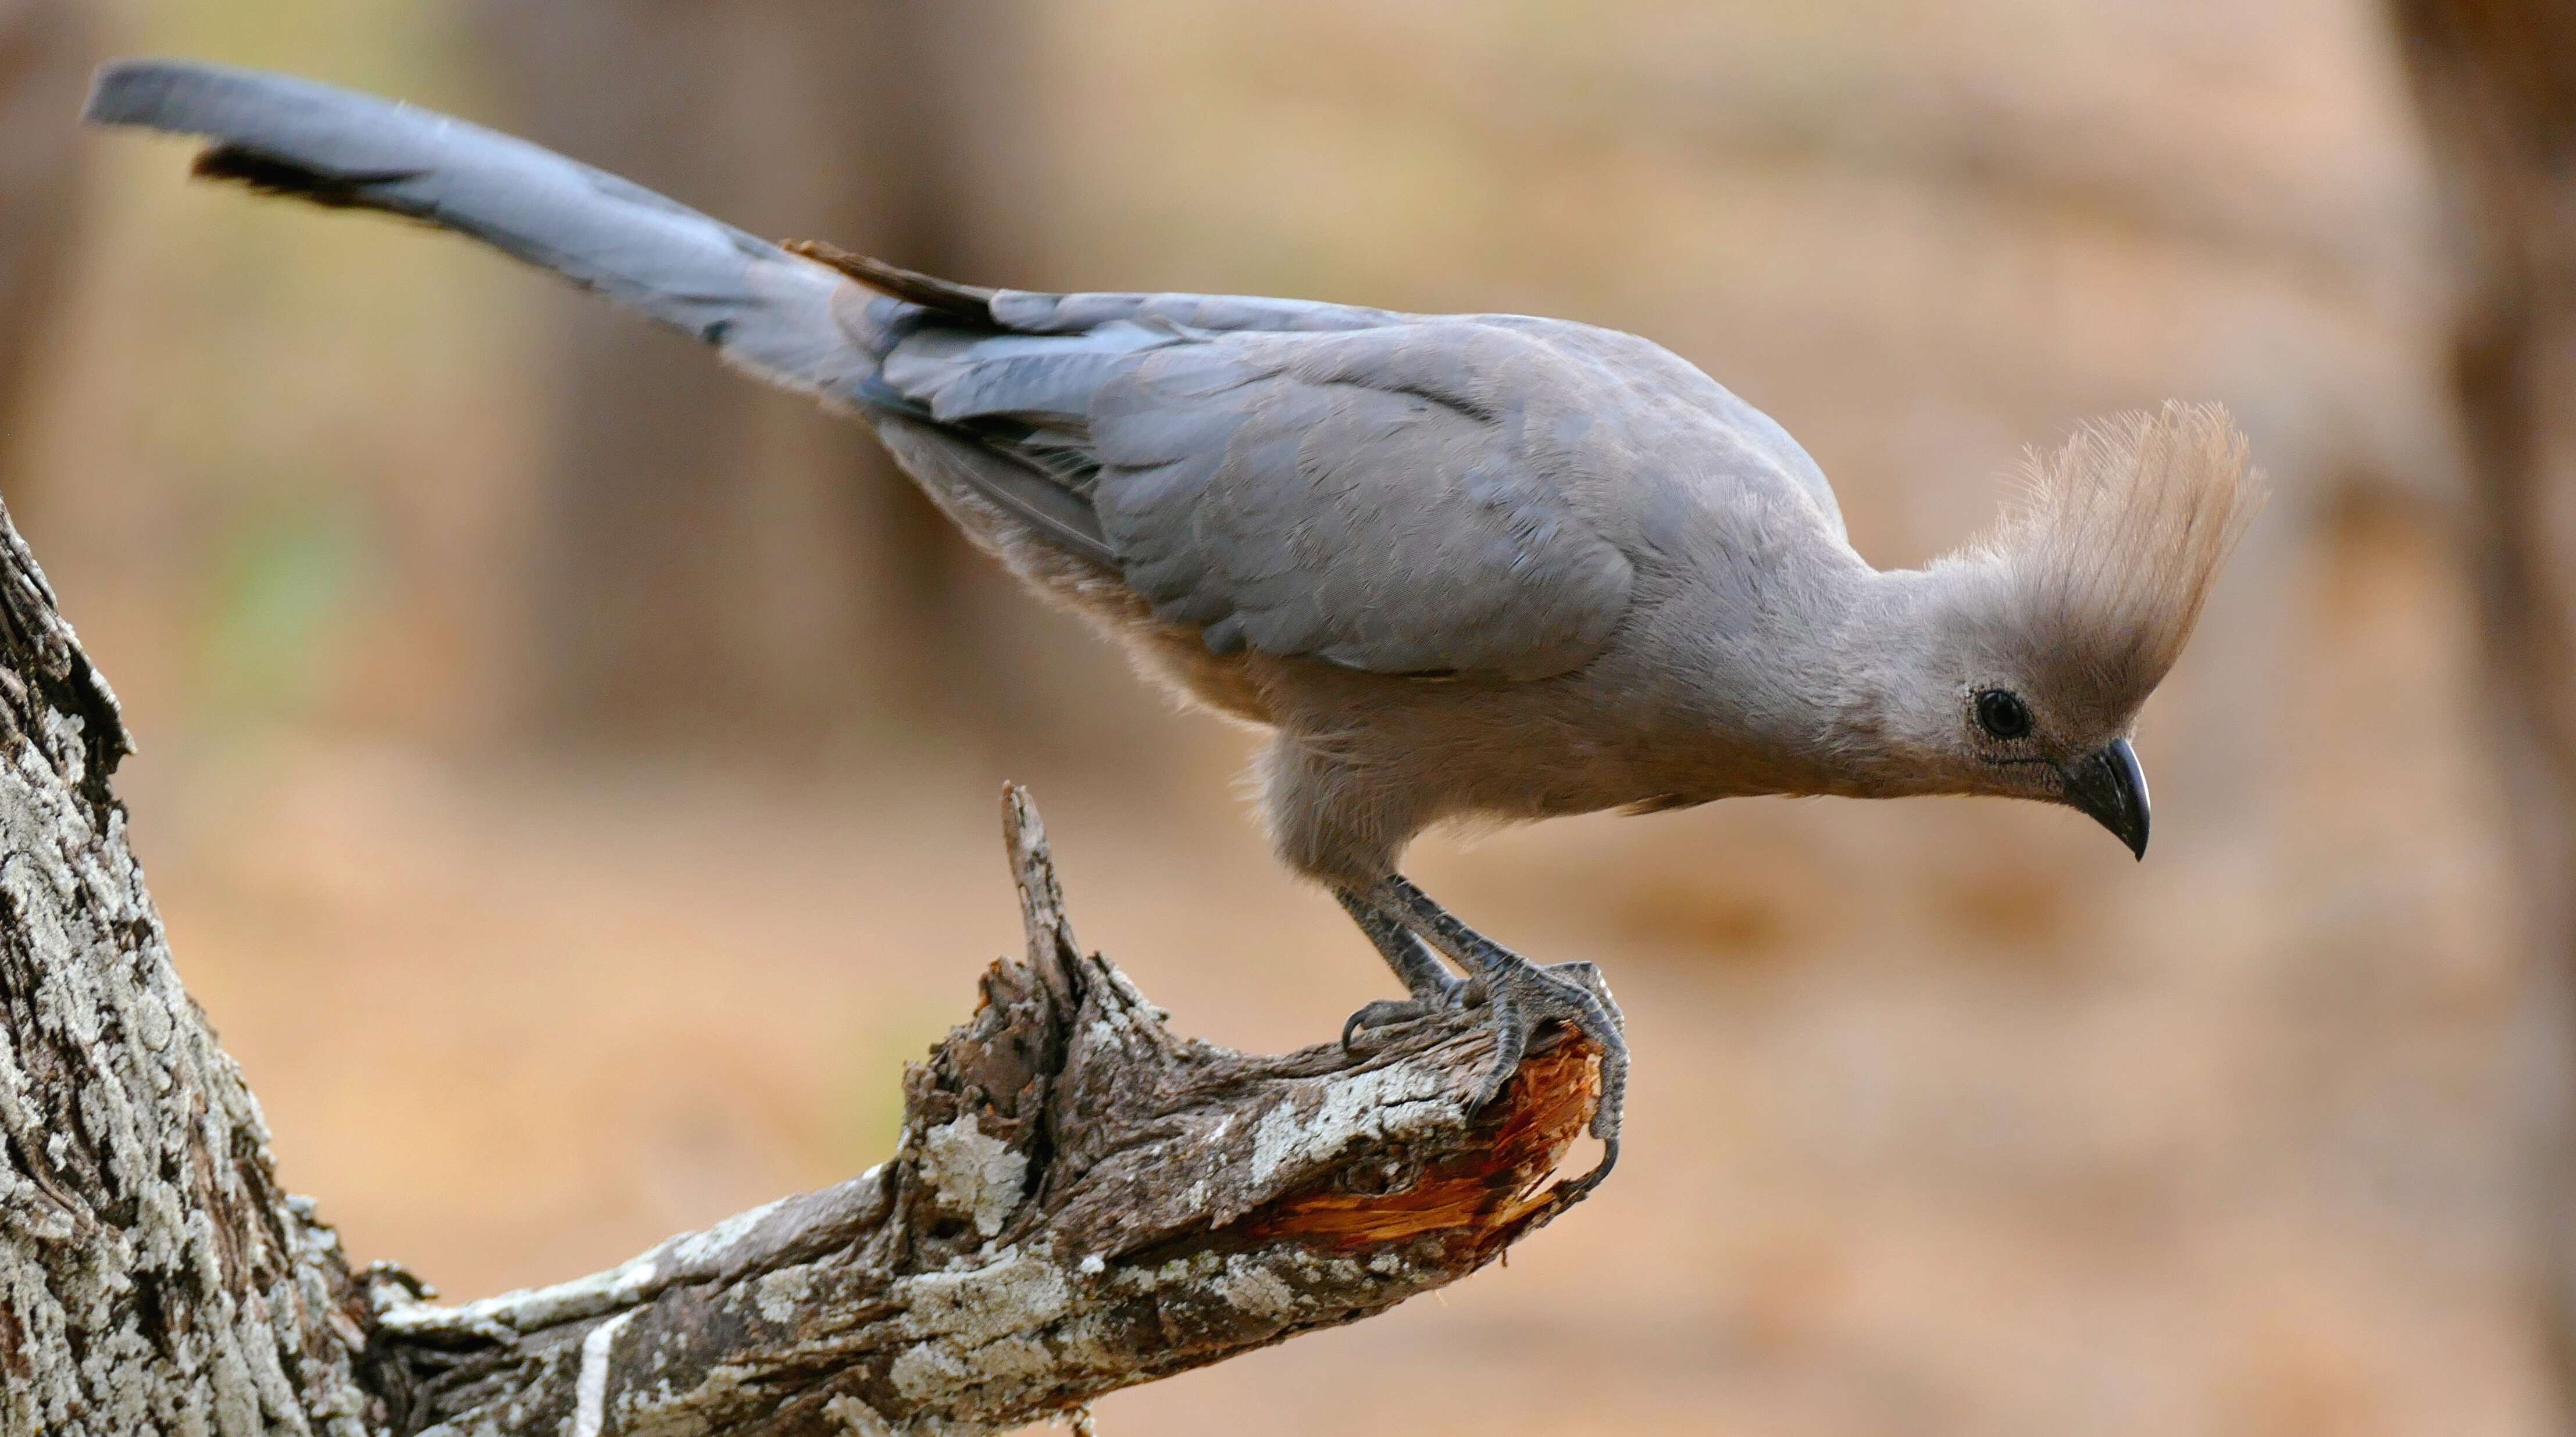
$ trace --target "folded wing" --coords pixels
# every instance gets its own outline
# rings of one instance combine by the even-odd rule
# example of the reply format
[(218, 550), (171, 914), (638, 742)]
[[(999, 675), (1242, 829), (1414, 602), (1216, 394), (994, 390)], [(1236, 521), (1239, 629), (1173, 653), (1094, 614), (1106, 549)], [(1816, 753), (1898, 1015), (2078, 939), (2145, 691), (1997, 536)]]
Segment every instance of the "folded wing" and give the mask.
[(1164, 620), (1198, 627), (1214, 652), (1249, 650), (1389, 674), (1472, 674), (1528, 680), (1574, 669), (1600, 650), (1628, 606), (1634, 577), (1594, 462), (1613, 430), (1576, 415), (1592, 371), (1520, 328), (1471, 318), (1425, 318), (1288, 302), (1188, 296), (1025, 296), (1002, 292), (989, 305), (1037, 331), (981, 335), (936, 321), (890, 345), (882, 374), (888, 388), (960, 438), (1013, 456), (1090, 505), (1112, 563)]

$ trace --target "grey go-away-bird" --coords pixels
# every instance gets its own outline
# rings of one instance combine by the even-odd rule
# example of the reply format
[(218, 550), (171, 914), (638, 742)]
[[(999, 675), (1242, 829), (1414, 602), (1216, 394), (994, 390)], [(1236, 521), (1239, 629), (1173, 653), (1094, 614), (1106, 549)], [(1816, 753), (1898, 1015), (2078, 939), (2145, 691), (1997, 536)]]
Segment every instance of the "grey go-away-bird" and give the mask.
[(852, 411), (954, 521), (1026, 583), (1122, 640), (1145, 670), (1200, 703), (1273, 731), (1262, 765), (1265, 813), (1283, 861), (1333, 891), (1411, 993), (1361, 1008), (1344, 1036), (1453, 1003), (1487, 1004), (1496, 1048), (1481, 1097), (1499, 1093), (1541, 1023), (1571, 1024), (1603, 1052), (1599, 1177), (1615, 1159), (1628, 1057), (1615, 1004), (1591, 964), (1535, 965), (1459, 922), (1397, 871), (1408, 841), (1441, 822), (1670, 809), (1743, 794), (1998, 795), (2068, 805), (2144, 854), (2148, 792), (2129, 740), (2136, 713), (2185, 646), (2217, 569), (2260, 501), (2241, 438), (2219, 408), (2178, 406), (2092, 424), (2032, 465), (2026, 494), (1990, 537), (1919, 570), (1877, 570), (1852, 549), (1826, 477), (1780, 425), (1651, 341), (1578, 323), (1513, 315), (1422, 315), (1298, 300), (1181, 294), (1021, 292), (950, 283), (816, 244), (780, 247), (525, 142), (426, 111), (287, 77), (166, 61), (106, 69), (89, 105), (90, 119), (211, 138), (194, 172), (319, 204), (387, 211), (464, 233), (704, 340), (745, 370)]

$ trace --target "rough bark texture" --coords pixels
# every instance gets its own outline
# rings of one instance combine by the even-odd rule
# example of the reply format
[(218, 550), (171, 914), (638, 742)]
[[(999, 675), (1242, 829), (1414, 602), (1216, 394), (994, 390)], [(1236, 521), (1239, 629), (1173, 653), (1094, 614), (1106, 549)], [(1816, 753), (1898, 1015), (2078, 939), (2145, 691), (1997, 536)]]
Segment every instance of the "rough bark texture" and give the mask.
[(976, 1014), (907, 1074), (904, 1142), (894, 1159), (846, 1183), (745, 1213), (588, 1279), (449, 1308), (390, 1265), (353, 1277), (332, 1232), (279, 1187), (257, 1105), (176, 977), (107, 779), (127, 746), (113, 698), (83, 656), (33, 561), (0, 509), (0, 1433), (116, 1437), (146, 1432), (511, 1435), (977, 1433), (1057, 1416), (1103, 1393), (1370, 1314), (1474, 1271), (1573, 1200), (1545, 1182), (1597, 1102), (1598, 1054), (1570, 1039), (1537, 1051), (1490, 1109), (1465, 1111), (1491, 1044), (1475, 1012), (1389, 1029), (1366, 1045), (1256, 1058), (1178, 1038), (1107, 960), (1076, 948), (1035, 813), (1015, 788), (1005, 819), (1030, 950), (990, 968)]
[(1471, 1118), (1463, 1109), (1490, 1045), (1472, 1018), (1415, 1025), (1356, 1055), (1328, 1045), (1281, 1057), (1252, 1057), (1178, 1038), (1112, 965), (1075, 947), (1035, 814), (1014, 789), (1006, 821), (1030, 936), (1027, 958), (993, 966), (976, 1016), (907, 1074), (904, 1143), (894, 1160), (837, 1187), (771, 1204), (582, 1281), (443, 1309), (382, 1286), (383, 1380), (404, 1431), (469, 1434), (986, 1432), (1050, 1418), (1106, 1392), (1369, 1315), (1476, 1270), (1565, 1205), (1543, 1182), (1587, 1121), (1597, 1092), (1597, 1055), (1571, 1042), (1534, 1057), (1495, 1108)]
[(2570, 1413), (2576, 1413), (2576, 1091), (2576, 749), (2576, 7), (2563, 0), (2392, 0), (2396, 28), (2457, 219), (2462, 301), (2454, 327), (2451, 376), (2471, 473), (2469, 536), (2500, 741), (2536, 951), (2533, 1023), (2542, 1030), (2529, 1098), (2548, 1285), (2541, 1298)]
[(23, 543), (0, 511), (0, 1153), (0, 1433), (124, 1437), (142, 1433), (364, 1433), (381, 1413), (354, 1378), (369, 1316), (331, 1232), (278, 1186), (258, 1106), (177, 977), (107, 780), (128, 747), (114, 700), (83, 655)]

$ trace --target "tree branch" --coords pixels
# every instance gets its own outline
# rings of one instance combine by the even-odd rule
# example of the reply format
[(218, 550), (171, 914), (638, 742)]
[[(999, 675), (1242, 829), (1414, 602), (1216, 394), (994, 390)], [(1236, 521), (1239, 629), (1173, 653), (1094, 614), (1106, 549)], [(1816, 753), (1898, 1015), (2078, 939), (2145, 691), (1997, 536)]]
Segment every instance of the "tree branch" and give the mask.
[(1472, 1272), (1576, 1199), (1570, 1185), (1540, 1189), (1598, 1101), (1598, 1053), (1571, 1037), (1540, 1046), (1487, 1111), (1466, 1111), (1492, 1047), (1480, 1014), (1461, 1011), (1378, 1032), (1366, 1045), (1256, 1058), (1177, 1037), (1111, 963), (1077, 950), (1035, 811), (1017, 788), (1006, 793), (1006, 828), (1029, 950), (989, 969), (977, 1012), (905, 1076), (906, 1124), (894, 1159), (848, 1182), (751, 1211), (587, 1279), (448, 1308), (391, 1265), (353, 1277), (332, 1231), (279, 1185), (257, 1105), (174, 972), (107, 778), (127, 748), (114, 700), (81, 651), (41, 574), (0, 508), (0, 1434), (120, 1437), (139, 1432), (390, 1434), (974, 1434), (1061, 1415), (1104, 1393), (1368, 1315)]
[(1476, 1270), (1565, 1206), (1564, 1185), (1537, 1191), (1591, 1115), (1598, 1055), (1570, 1040), (1534, 1057), (1491, 1111), (1464, 1112), (1491, 1044), (1474, 1014), (1417, 1023), (1356, 1054), (1331, 1046), (1260, 1058), (1178, 1038), (1111, 963), (1076, 949), (1035, 809), (1016, 787), (1006, 794), (1006, 831), (1028, 931), (1028, 954), (987, 971), (980, 1010), (907, 1074), (905, 1136), (895, 1159), (847, 1183), (756, 1209), (581, 1281), (450, 1308), (427, 1306), (396, 1278), (378, 1282), (378, 1385), (394, 1397), (398, 1430), (511, 1434), (984, 1432), (1046, 1419), (1111, 1391), (1369, 1315)]

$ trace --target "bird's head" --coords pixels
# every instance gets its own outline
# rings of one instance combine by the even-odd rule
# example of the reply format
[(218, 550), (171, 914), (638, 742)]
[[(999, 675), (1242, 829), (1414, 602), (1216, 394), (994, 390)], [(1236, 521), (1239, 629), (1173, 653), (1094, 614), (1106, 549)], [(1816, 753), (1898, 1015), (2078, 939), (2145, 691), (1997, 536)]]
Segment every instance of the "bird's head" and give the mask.
[(2138, 710), (2184, 649), (2219, 568), (2262, 502), (2263, 478), (2247, 464), (2246, 443), (2221, 407), (2169, 404), (2158, 414), (2132, 413), (2086, 424), (2060, 449), (2029, 458), (2022, 492), (1994, 533), (1931, 566), (1921, 577), (1919, 627), (1893, 725), (1902, 746), (1948, 791), (2027, 798), (2071, 806), (2095, 818), (2142, 857), (2148, 837), (2148, 793), (2130, 738)]

